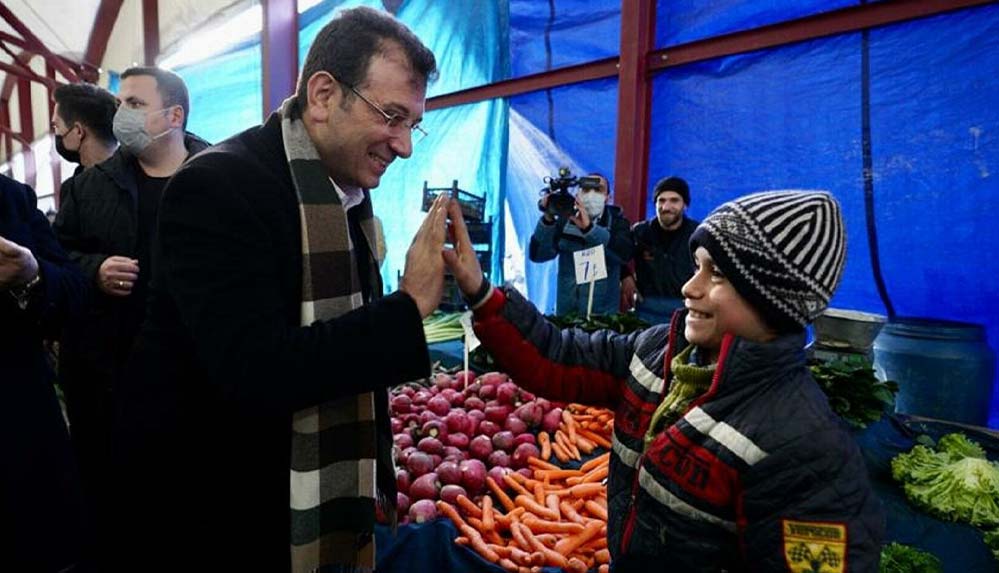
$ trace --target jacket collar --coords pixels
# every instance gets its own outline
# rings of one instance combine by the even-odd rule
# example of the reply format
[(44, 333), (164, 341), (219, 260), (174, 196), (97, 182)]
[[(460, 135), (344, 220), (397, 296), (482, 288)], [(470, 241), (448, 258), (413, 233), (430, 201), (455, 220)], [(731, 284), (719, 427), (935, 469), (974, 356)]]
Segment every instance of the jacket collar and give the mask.
[[(756, 342), (729, 334), (725, 335), (714, 379), (705, 399), (721, 392), (728, 393), (738, 390), (744, 390), (766, 385), (790, 371), (805, 365), (805, 354), (804, 349), (806, 334), (803, 332), (784, 335), (768, 342)], [(677, 355), (689, 344), (683, 335), (686, 313), (685, 308), (675, 311), (671, 327), (671, 337), (675, 347), (670, 354)]]
[[(95, 166), (100, 171), (104, 173), (115, 182), (117, 186), (128, 191), (134, 195), (137, 191), (136, 186), (136, 169), (139, 169), (137, 158), (120, 146), (110, 158)], [(211, 145), (207, 141), (189, 132), (185, 132), (184, 144), (189, 153), (188, 159)]]

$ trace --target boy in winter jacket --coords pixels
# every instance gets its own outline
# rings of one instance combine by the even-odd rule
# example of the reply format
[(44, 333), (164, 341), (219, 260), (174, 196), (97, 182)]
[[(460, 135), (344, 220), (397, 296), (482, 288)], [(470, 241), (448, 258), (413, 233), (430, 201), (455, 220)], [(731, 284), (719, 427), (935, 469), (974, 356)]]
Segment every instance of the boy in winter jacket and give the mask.
[(873, 495), (859, 450), (810, 375), (804, 358), (805, 326), (824, 310), (840, 279), (845, 259), (845, 233), (838, 202), (825, 192), (777, 191), (748, 195), (721, 205), (700, 224), (689, 241), (697, 272), (682, 288), (686, 306), (674, 314), (671, 323), (624, 336), (608, 331), (558, 330), (512, 288), (494, 288), (483, 278), (456, 205), (450, 209), (456, 234), (455, 249), (444, 256), (475, 313), (475, 332), (504, 370), (523, 387), (548, 398), (608, 406), (616, 411), (608, 491), (609, 510), (608, 539), (613, 571), (728, 572), (741, 571), (876, 572), (885, 522), (879, 500)]

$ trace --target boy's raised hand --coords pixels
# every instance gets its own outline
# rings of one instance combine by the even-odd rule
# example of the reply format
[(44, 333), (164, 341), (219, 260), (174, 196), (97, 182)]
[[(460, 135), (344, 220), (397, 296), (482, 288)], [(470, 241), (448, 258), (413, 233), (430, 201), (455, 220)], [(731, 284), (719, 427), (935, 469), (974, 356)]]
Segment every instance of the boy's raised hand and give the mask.
[(466, 297), (474, 296), (482, 285), (483, 273), (469, 236), (458, 201), (452, 198), (447, 205), (447, 213), (451, 226), (453, 249), (445, 249), (443, 253), (445, 263), (452, 274), (455, 278), (459, 288)]

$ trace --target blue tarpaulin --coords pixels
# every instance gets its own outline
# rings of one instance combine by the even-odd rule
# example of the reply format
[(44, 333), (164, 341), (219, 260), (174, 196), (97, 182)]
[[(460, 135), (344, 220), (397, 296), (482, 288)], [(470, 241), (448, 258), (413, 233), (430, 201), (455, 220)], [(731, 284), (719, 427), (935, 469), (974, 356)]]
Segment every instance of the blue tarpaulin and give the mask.
[[(999, 232), (989, 216), (999, 208), (999, 186), (995, 175), (999, 121), (999, 85), (994, 72), (999, 66), (999, 7), (989, 6), (876, 29), (867, 38), (870, 60), (869, 104), (874, 225), (887, 294), (898, 315), (930, 317), (986, 324), (993, 349), (999, 339), (999, 259)], [(844, 278), (831, 306), (882, 313), (887, 311), (875, 287), (865, 210), (863, 134), (862, 34), (854, 33), (669, 69), (654, 79), (650, 181), (674, 173), (691, 182), (691, 215), (701, 218), (717, 204), (748, 192), (779, 188), (813, 188), (830, 190), (841, 201), (848, 230), (848, 254)], [(999, 425), (994, 405), (991, 426)]]
[[(897, 314), (984, 323), (993, 349), (999, 342), (999, 232), (990, 219), (999, 206), (996, 166), (999, 119), (999, 6), (987, 5), (877, 28), (865, 33), (850, 33), (666, 69), (654, 75), (649, 182), (676, 174), (691, 182), (691, 216), (701, 218), (718, 204), (742, 194), (772, 188), (828, 189), (841, 201), (848, 229), (848, 258), (843, 281), (832, 303), (835, 307), (885, 313), (887, 309), (877, 288), (869, 238), (875, 232), (885, 292)], [(411, 237), (418, 226), (422, 182), (441, 188), (456, 178), (461, 188), (487, 198), (487, 215), (495, 221), (493, 276), (509, 279), (545, 311), (554, 308), (555, 265), (526, 262), (527, 243), (539, 215), (536, 206), (543, 177), (566, 165), (578, 174), (595, 171), (614, 177), (618, 81), (610, 78), (426, 113), (425, 125), (430, 134), (410, 159), (396, 162), (374, 194), (376, 210), (386, 225), (389, 253), (382, 275), (393, 289)], [(427, 89), (430, 96), (616, 56), (620, 49), (620, 3), (614, 0), (472, 0), (460, 4), (410, 0), (398, 4), (397, 16), (414, 30), (438, 56), (441, 78)], [(180, 70), (192, 92), (191, 130), (215, 141), (260, 121), (260, 42), (255, 39), (219, 57)], [(861, 5), (858, 0), (722, 0), (710, 3), (681, 0), (656, 3), (656, 47), (672, 46)], [(301, 15), (301, 62), (318, 30), (340, 8), (361, 5), (383, 8), (382, 1), (326, 1)], [(999, 426), (998, 401), (990, 425)], [(870, 153), (864, 156), (864, 137), (870, 138)]]

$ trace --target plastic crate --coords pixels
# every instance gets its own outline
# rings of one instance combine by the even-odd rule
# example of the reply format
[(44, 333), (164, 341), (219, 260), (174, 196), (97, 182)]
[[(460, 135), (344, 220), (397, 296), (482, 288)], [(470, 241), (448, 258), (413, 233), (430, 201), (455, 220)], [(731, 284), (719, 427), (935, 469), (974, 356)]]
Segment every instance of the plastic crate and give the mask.
[(491, 268), (492, 262), (492, 254), (491, 250), (485, 250), (483, 251), (476, 251), (477, 258), (479, 262), (480, 266), (485, 274), (488, 275)]
[(467, 192), (458, 188), (458, 184), (457, 180), (453, 180), (452, 187), (446, 188), (429, 188), (427, 181), (424, 181), (422, 208), (423, 211), (428, 211), (436, 197), (442, 193), (450, 193), (452, 197), (457, 198), (463, 215), (466, 221), (475, 222), (480, 222), (484, 219), (485, 213), (485, 198)]
[(472, 244), (487, 244), (491, 243), (493, 222), (468, 222), (466, 226)]
[(467, 306), (455, 279), (452, 275), (446, 274), (444, 280), (444, 286), (442, 298), (437, 308), (442, 311), (449, 312), (465, 311)]

